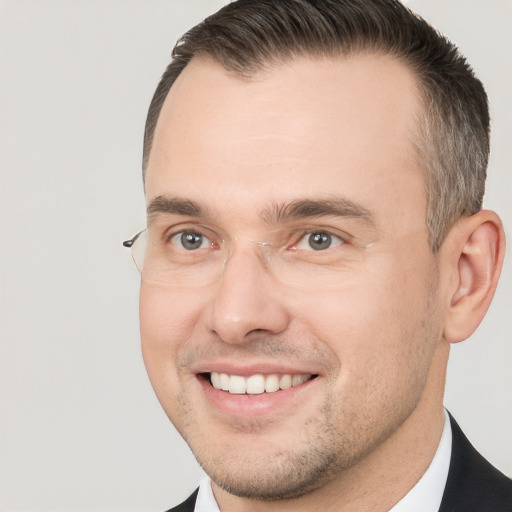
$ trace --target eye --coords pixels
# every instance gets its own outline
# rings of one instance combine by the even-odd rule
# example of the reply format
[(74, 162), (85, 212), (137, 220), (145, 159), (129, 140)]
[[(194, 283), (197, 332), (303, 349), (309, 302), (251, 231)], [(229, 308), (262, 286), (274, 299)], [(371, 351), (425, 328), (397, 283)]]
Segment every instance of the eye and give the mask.
[(296, 249), (308, 250), (321, 251), (343, 244), (343, 240), (337, 236), (327, 232), (323, 231), (316, 231), (305, 234), (301, 239), (296, 245)]
[(183, 231), (173, 235), (170, 240), (172, 244), (179, 248), (188, 251), (192, 251), (206, 248), (212, 246), (212, 242), (207, 237), (202, 234), (198, 232), (192, 231)]

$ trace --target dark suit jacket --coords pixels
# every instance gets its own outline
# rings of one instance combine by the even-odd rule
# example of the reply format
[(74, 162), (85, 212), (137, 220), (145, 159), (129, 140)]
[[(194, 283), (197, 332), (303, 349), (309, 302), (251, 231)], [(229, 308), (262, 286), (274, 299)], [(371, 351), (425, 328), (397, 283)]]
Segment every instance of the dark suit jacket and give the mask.
[(452, 453), (448, 477), (439, 512), (512, 512), (512, 481), (495, 468), (477, 452), (467, 439), (454, 419), (450, 415), (452, 431)]
[[(465, 436), (454, 419), (450, 415), (452, 431), (452, 450), (450, 466), (445, 490), (439, 512), (512, 512), (512, 481), (495, 468), (478, 453)], [(198, 489), (186, 501), (167, 512), (194, 512)]]

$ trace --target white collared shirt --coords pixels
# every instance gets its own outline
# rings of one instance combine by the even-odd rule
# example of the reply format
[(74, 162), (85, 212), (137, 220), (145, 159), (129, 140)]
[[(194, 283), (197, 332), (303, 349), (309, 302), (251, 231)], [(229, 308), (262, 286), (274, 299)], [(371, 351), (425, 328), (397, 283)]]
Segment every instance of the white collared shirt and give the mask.
[[(450, 422), (448, 414), (445, 409), (445, 420), (441, 439), (433, 459), (427, 470), (414, 487), (394, 506), (388, 512), (438, 512), (442, 499), (447, 479), (451, 456), (452, 434)], [(219, 508), (212, 491), (210, 478), (206, 477), (200, 485), (195, 507), (195, 512), (220, 512)]]

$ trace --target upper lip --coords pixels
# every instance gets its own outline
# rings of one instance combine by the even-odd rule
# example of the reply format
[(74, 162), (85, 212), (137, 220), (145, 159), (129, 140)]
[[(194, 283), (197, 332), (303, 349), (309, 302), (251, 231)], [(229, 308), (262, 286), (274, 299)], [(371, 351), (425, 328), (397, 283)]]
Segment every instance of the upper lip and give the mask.
[(246, 377), (258, 374), (268, 375), (273, 374), (308, 375), (318, 375), (318, 369), (314, 369), (309, 366), (290, 365), (282, 363), (271, 362), (249, 363), (246, 364), (238, 362), (216, 361), (204, 362), (193, 365), (192, 372), (196, 374), (202, 374), (214, 372), (221, 373), (225, 373), (229, 375), (236, 375)]

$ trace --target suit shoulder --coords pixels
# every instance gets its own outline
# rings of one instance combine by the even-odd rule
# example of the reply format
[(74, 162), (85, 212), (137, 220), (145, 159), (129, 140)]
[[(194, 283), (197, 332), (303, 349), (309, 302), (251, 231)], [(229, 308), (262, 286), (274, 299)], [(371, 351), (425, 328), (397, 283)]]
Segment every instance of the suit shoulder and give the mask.
[(488, 462), (471, 444), (453, 418), (451, 418), (452, 434), (452, 455), (448, 478), (440, 511), (444, 512), (467, 511), (512, 512), (512, 480), (506, 476)]
[(198, 492), (197, 488), (185, 501), (175, 507), (174, 507), (167, 511), (168, 512), (194, 512), (195, 505), (197, 497)]

